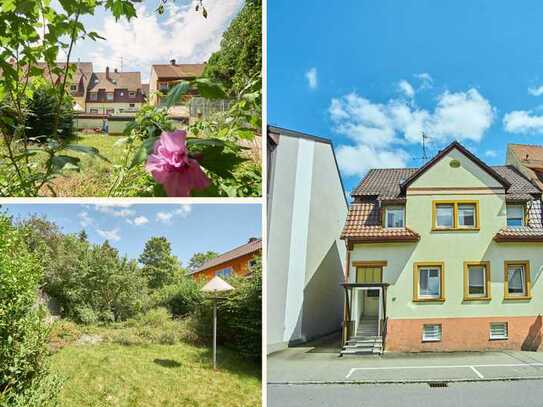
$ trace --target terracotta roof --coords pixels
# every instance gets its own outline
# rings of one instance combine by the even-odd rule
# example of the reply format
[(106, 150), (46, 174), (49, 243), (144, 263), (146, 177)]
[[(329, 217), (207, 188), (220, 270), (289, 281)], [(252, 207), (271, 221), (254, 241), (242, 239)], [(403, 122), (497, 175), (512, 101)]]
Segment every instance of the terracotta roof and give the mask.
[(381, 225), (380, 216), (379, 203), (375, 200), (359, 203), (353, 203), (349, 209), (347, 220), (340, 238), (355, 242), (370, 242), (393, 241), (418, 241), (421, 236), (407, 228), (385, 228)]
[(91, 81), (88, 90), (96, 92), (100, 89), (105, 89), (106, 92), (112, 92), (116, 89), (127, 89), (130, 91), (136, 91), (142, 88), (140, 72), (120, 72), (110, 71), (109, 76), (109, 80), (106, 76), (106, 72), (97, 72), (93, 73)]
[[(401, 169), (374, 169), (370, 170), (351, 195), (354, 197), (375, 196), (380, 200), (385, 200), (401, 198), (404, 196), (400, 185), (403, 180), (407, 179), (418, 170), (415, 168), (405, 168)], [(512, 166), (492, 166), (491, 169), (498, 175), (510, 184), (506, 194), (507, 199), (529, 200), (535, 195), (541, 194), (541, 191), (534, 185), (515, 168)]]
[(206, 64), (156, 64), (152, 65), (152, 69), (154, 69), (157, 74), (157, 78), (176, 78), (180, 79), (185, 78), (193, 78), (202, 76), (203, 73), (206, 66)]
[(205, 263), (199, 268), (188, 274), (195, 274), (206, 270), (216, 266), (230, 261), (248, 254), (255, 253), (262, 249), (262, 239), (255, 239), (243, 245), (222, 254), (213, 259), (210, 260)]
[(516, 156), (519, 163), (525, 168), (531, 179), (538, 187), (543, 189), (543, 146), (533, 145), (509, 144), (507, 150), (512, 152), (512, 154)]
[(495, 236), (494, 240), (498, 242), (517, 241), (539, 241), (543, 242), (543, 223), (542, 204), (540, 200), (534, 200), (528, 203), (529, 207), (528, 216), (528, 225), (523, 227), (509, 227), (501, 229)]
[[(70, 63), (71, 66), (75, 66), (76, 68), (72, 78), (73, 79), (73, 83), (78, 84), (81, 78), (83, 77), (83, 82), (85, 87), (86, 87), (91, 76), (93, 71), (93, 64), (90, 62), (79, 62), (75, 63)], [(45, 79), (51, 80), (55, 85), (61, 76), (57, 75), (49, 70), (49, 66), (44, 62), (39, 62), (35, 64), (37, 68), (44, 69), (44, 74)], [(57, 62), (56, 66), (64, 70), (67, 64), (62, 62)]]

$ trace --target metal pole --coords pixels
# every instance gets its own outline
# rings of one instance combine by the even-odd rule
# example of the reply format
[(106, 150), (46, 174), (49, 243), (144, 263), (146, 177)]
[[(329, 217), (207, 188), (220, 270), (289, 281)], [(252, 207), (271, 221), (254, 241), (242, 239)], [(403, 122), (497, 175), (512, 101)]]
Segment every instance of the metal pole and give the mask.
[(216, 356), (217, 348), (216, 350), (217, 344), (217, 299), (214, 299), (213, 318), (213, 368), (216, 369)]

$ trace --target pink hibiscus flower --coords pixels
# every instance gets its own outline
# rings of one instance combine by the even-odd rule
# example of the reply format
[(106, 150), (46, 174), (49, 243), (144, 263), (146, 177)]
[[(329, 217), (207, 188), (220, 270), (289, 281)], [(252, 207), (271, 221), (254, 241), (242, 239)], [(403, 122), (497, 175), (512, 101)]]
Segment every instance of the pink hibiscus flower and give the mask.
[(206, 188), (210, 185), (210, 181), (201, 168), (197, 160), (189, 157), (189, 153), (186, 144), (186, 131), (178, 130), (171, 133), (163, 132), (158, 140), (155, 142), (153, 154), (149, 155), (146, 163), (145, 168), (153, 177), (157, 182), (163, 185), (169, 197), (184, 197), (189, 196), (192, 190), (197, 189), (201, 190)]

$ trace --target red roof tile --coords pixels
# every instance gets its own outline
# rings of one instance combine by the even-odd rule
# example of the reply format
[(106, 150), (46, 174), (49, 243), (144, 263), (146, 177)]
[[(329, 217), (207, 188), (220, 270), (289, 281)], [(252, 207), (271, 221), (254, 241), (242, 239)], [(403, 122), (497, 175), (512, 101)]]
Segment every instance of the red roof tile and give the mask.
[(216, 266), (230, 261), (248, 254), (259, 252), (262, 248), (262, 239), (254, 239), (243, 245), (222, 254), (206, 262), (202, 266), (189, 274), (193, 274), (201, 272)]
[(379, 205), (377, 201), (369, 201), (361, 203), (355, 203), (351, 205), (343, 231), (341, 235), (341, 239), (348, 239), (354, 242), (369, 242), (392, 241), (416, 241), (420, 239), (419, 235), (408, 228), (385, 228), (381, 225), (380, 216)]

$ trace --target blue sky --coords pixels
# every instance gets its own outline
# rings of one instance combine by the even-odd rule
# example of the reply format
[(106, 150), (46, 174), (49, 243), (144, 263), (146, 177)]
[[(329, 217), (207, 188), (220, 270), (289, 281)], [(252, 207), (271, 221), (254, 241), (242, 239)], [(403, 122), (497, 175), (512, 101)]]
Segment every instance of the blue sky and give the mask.
[(430, 156), (453, 139), (459, 140), (489, 164), (505, 164), (506, 143), (543, 144), (543, 3), (538, 1), (519, 2), (480, 0), (435, 1), (431, 0), (351, 0), (332, 3), (320, 0), (275, 0), (268, 7), (268, 120), (270, 124), (333, 139), (346, 189), (350, 192), (369, 168), (416, 166), (422, 165), (421, 133), (429, 137)]
[[(98, 9), (94, 16), (85, 16), (83, 22), (88, 30), (96, 31), (107, 39), (94, 41), (88, 40), (78, 42), (73, 53), (72, 61), (93, 62), (95, 71), (103, 72), (106, 67), (121, 69), (121, 57), (123, 58), (123, 71), (141, 71), (143, 80), (148, 81), (151, 64), (168, 63), (170, 59), (176, 59), (177, 63), (201, 63), (206, 61), (213, 52), (218, 50), (223, 33), (243, 5), (243, 0), (205, 0), (204, 3), (208, 11), (207, 19), (203, 18), (202, 13), (195, 11), (196, 0), (170, 0), (166, 5), (166, 11), (161, 17), (155, 10), (162, 0), (144, 0), (135, 4), (138, 16), (129, 22), (123, 19), (116, 23), (109, 10), (107, 14), (103, 8)], [(58, 0), (54, 0), (53, 4), (58, 8)]]
[(127, 254), (130, 258), (137, 258), (143, 250), (145, 242), (153, 236), (165, 236), (171, 243), (173, 252), (186, 266), (193, 253), (211, 250), (221, 253), (246, 243), (250, 237), (261, 237), (261, 206), (257, 204), (196, 204), (190, 205), (168, 204), (104, 205), (54, 204), (2, 204), (2, 210), (18, 219), (23, 219), (35, 214), (42, 215), (58, 224), (64, 233), (77, 233), (84, 228), (91, 242), (100, 243), (106, 239), (123, 254)]

